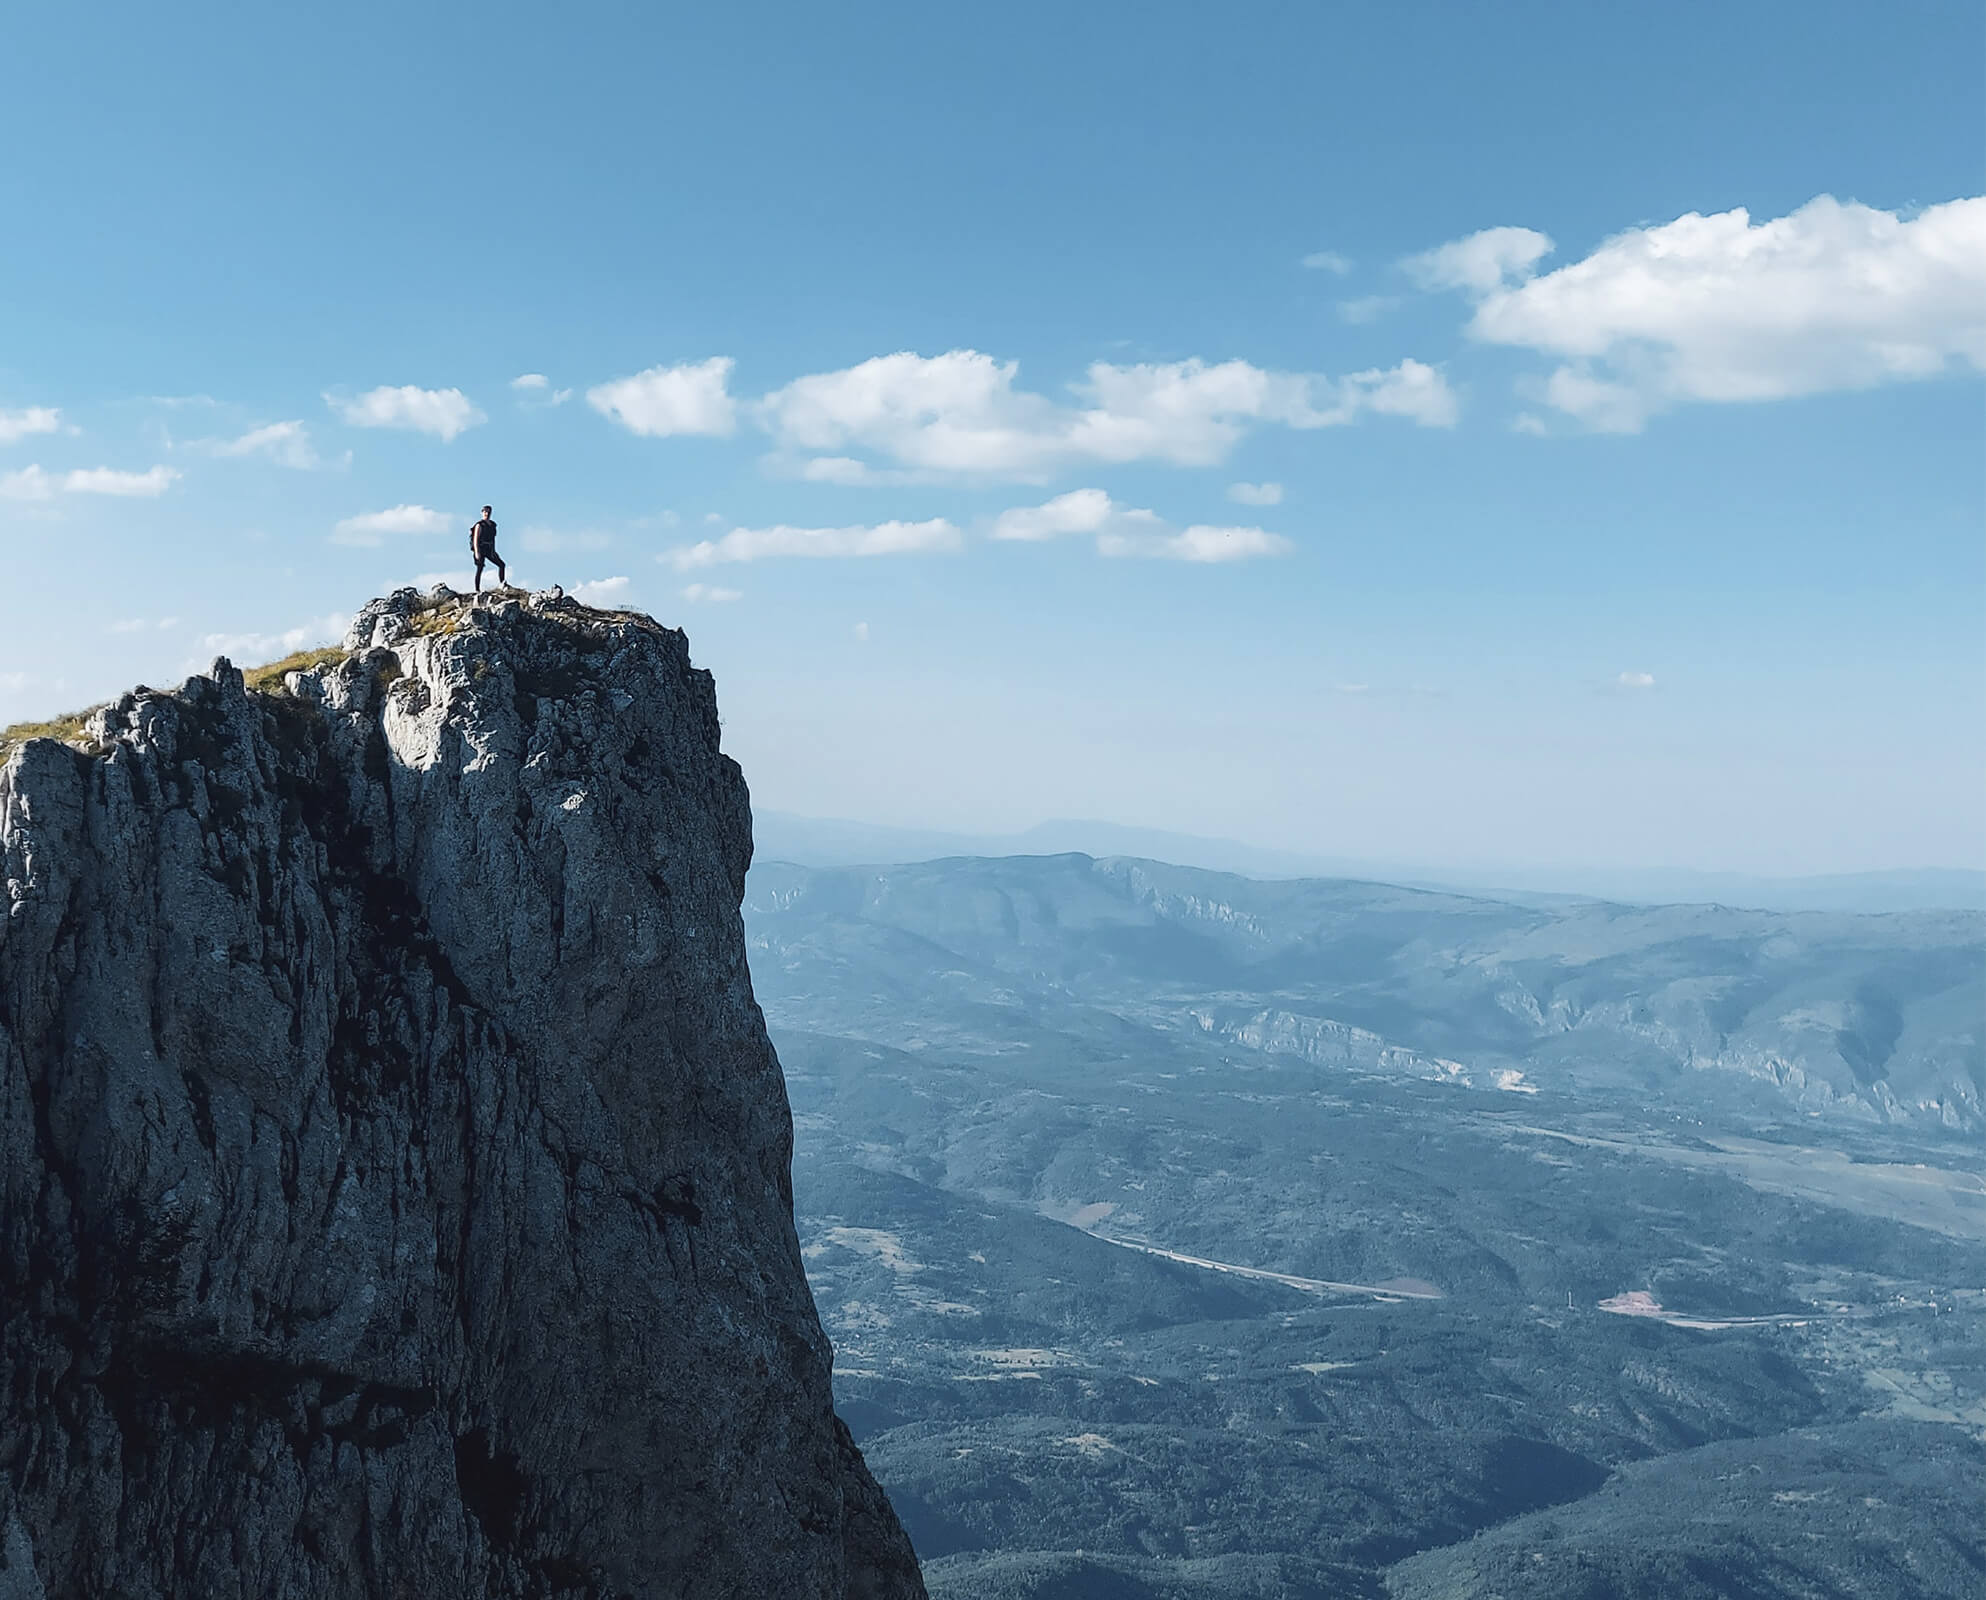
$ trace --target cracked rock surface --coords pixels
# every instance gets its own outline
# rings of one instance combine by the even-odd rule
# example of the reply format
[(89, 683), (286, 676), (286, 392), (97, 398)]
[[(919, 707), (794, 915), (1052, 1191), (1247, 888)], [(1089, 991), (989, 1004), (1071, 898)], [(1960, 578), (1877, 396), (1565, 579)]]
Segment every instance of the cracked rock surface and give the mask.
[(924, 1594), (908, 1541), (831, 1407), (830, 1363), (793, 1232), (785, 1087), (750, 986), (739, 909), (752, 840), (746, 784), (721, 749), (713, 686), (678, 631), (546, 596), (479, 602), (403, 590), (359, 615), (341, 660), (258, 694), (225, 661), (172, 694), (140, 689), (92, 716), (78, 747), (37, 739), (5, 753), (0, 785), (0, 1597), (706, 1597), (892, 1600)]

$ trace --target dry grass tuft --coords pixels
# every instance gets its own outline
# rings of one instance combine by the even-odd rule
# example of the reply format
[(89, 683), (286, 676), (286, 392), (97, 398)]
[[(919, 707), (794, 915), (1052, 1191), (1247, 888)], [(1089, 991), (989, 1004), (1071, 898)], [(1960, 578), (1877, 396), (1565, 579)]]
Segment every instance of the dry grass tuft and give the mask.
[(266, 665), (245, 670), (244, 681), (249, 690), (265, 694), (285, 693), (284, 678), (290, 671), (307, 671), (336, 664), (344, 659), (346, 653), (342, 648), (334, 646), (298, 652)]
[(82, 741), (85, 722), (100, 706), (62, 715), (47, 721), (17, 723), (0, 730), (0, 759), (15, 746), (37, 738), (53, 739), (63, 743), (78, 744)]

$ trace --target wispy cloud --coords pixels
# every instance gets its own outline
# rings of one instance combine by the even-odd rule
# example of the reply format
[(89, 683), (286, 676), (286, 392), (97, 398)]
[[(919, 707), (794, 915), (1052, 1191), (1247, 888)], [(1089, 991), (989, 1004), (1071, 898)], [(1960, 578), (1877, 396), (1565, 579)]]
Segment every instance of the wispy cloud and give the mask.
[(358, 427), (399, 429), (424, 433), (449, 441), (488, 419), (459, 388), (425, 389), (411, 385), (377, 387), (352, 399), (328, 392), (324, 398), (335, 414), (346, 423)]
[(1101, 489), (1089, 488), (1062, 494), (1039, 506), (1012, 509), (995, 518), (989, 537), (1002, 541), (1042, 542), (1066, 536), (1093, 537), (1098, 555), (1179, 560), (1196, 563), (1222, 563), (1287, 553), (1295, 547), (1289, 540), (1260, 528), (1195, 525), (1178, 531), (1151, 510), (1122, 506)]
[(183, 475), (177, 469), (161, 465), (139, 473), (105, 467), (72, 470), (65, 473), (51, 473), (34, 464), (0, 475), (0, 499), (23, 501), (46, 501), (61, 493), (151, 499), (163, 494)]
[(721, 604), (735, 602), (743, 597), (742, 591), (737, 589), (703, 584), (699, 582), (687, 585), (681, 591), (683, 598), (693, 604)]
[(1194, 525), (1172, 534), (1150, 534), (1111, 532), (1098, 535), (1097, 552), (1105, 557), (1134, 557), (1176, 560), (1201, 564), (1225, 563), (1285, 554), (1295, 548), (1288, 539), (1257, 527)]
[(0, 499), (15, 501), (37, 501), (50, 499), (58, 492), (59, 478), (47, 472), (38, 465), (31, 465), (8, 472), (0, 472)]
[(1986, 197), (1954, 200), (1907, 216), (1823, 195), (1781, 218), (1755, 223), (1744, 208), (1625, 230), (1577, 261), (1539, 277), (1535, 264), (1553, 248), (1545, 235), (1518, 228), (1489, 229), (1414, 259), (1426, 286), (1462, 288), (1477, 300), (1467, 331), (1478, 340), (1532, 349), (1562, 359), (1541, 386), (1544, 403), (1594, 431), (1635, 432), (1651, 415), (1679, 404), (1754, 402), (1928, 378), (1956, 367), (1986, 370)]
[(631, 592), (631, 579), (623, 575), (579, 582), (572, 586), (567, 592), (583, 604), (604, 608), (616, 608), (624, 605)]
[(878, 487), (897, 486), (926, 481), (933, 475), (927, 472), (874, 467), (856, 458), (844, 456), (821, 456), (806, 458), (796, 463), (778, 456), (766, 457), (766, 465), (775, 472), (796, 476), (805, 481), (857, 487)]
[(656, 367), (588, 389), (586, 397), (590, 407), (637, 435), (653, 437), (688, 436), (728, 436), (735, 430), (736, 406), (728, 391), (728, 378), (735, 362), (729, 357), (713, 357), (700, 362)]
[(299, 651), (332, 643), (342, 637), (351, 620), (348, 616), (333, 613), (285, 630), (263, 632), (255, 631), (211, 633), (200, 638), (197, 656), (188, 659), (187, 671), (203, 671), (214, 657), (225, 657), (238, 666), (252, 666), (281, 658)]
[(1620, 691), (1633, 692), (1650, 690), (1656, 687), (1656, 680), (1653, 674), (1644, 671), (1628, 670), (1618, 673), (1611, 686)]
[(61, 426), (61, 414), (59, 408), (37, 406), (14, 410), (0, 410), (0, 445), (13, 444), (26, 437), (57, 432)]
[(1226, 497), (1235, 503), (1256, 506), (1273, 506), (1281, 503), (1284, 497), (1283, 485), (1278, 482), (1264, 482), (1260, 483), (1239, 482), (1228, 485)]
[(871, 526), (807, 528), (782, 525), (764, 528), (734, 528), (721, 537), (668, 551), (658, 558), (680, 571), (780, 557), (821, 558), (857, 558), (952, 551), (963, 547), (961, 532), (945, 518), (919, 522), (893, 521)]
[(1365, 325), (1375, 321), (1400, 305), (1399, 298), (1382, 295), (1368, 295), (1338, 302), (1336, 309), (1341, 320), (1351, 325)]
[(176, 616), (156, 619), (134, 618), (117, 620), (109, 624), (106, 631), (120, 635), (128, 635), (151, 631), (165, 631), (176, 627), (180, 621)]
[(1301, 265), (1307, 269), (1325, 271), (1338, 276), (1345, 276), (1351, 272), (1354, 264), (1347, 256), (1335, 251), (1324, 250), (1308, 254), (1302, 258)]
[(235, 438), (188, 441), (188, 447), (218, 458), (264, 457), (283, 466), (299, 470), (309, 470), (324, 465), (310, 438), (307, 425), (301, 420), (287, 420), (256, 427)]
[(132, 498), (155, 498), (165, 493), (182, 475), (177, 469), (160, 465), (141, 472), (125, 471), (106, 467), (73, 470), (63, 476), (62, 485), (65, 492)]
[(511, 380), (509, 387), (518, 394), (521, 402), (535, 406), (554, 407), (562, 405), (571, 398), (574, 391), (570, 388), (552, 389), (546, 375), (538, 373), (525, 373)]
[(456, 521), (446, 514), (421, 505), (402, 504), (385, 510), (346, 517), (335, 524), (331, 537), (333, 544), (361, 547), (381, 546), (389, 535), (433, 535), (447, 532)]

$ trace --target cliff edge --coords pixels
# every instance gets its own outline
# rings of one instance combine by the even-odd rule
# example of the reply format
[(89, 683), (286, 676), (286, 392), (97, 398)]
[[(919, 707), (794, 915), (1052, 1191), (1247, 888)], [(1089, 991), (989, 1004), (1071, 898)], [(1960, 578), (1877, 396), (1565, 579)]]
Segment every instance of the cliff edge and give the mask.
[(713, 686), (676, 630), (550, 596), (468, 599), (403, 590), (359, 615), (340, 654), (256, 691), (225, 661), (171, 693), (140, 690), (93, 714), (69, 743), (36, 738), (0, 756), (0, 1600), (52, 1597), (758, 1597), (887, 1600), (924, 1595), (909, 1543), (831, 1407), (830, 1361), (794, 1236), (785, 1086), (751, 991), (739, 911), (752, 840), (747, 786), (720, 746)]

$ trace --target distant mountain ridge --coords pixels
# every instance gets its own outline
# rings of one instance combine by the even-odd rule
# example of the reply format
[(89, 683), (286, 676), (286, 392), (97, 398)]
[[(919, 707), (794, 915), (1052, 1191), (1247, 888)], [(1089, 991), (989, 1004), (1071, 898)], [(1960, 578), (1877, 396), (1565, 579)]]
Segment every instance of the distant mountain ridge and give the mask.
[(808, 817), (763, 809), (755, 813), (756, 859), (819, 867), (898, 864), (954, 857), (1050, 856), (1077, 852), (1097, 858), (1127, 856), (1262, 879), (1339, 878), (1466, 892), (1526, 904), (1595, 899), (1642, 905), (1715, 904), (1744, 909), (1868, 913), (1951, 909), (1986, 910), (1986, 871), (1956, 868), (1901, 869), (1801, 877), (1775, 877), (1675, 868), (1465, 868), (1351, 857), (1317, 856), (1250, 845), (1242, 842), (1091, 820), (1050, 820), (1017, 834), (975, 834)]
[(1790, 1105), (1816, 1115), (1968, 1129), (1980, 1127), (1986, 1092), (1986, 1034), (1979, 1003), (1986, 966), (1986, 914), (1924, 910), (1875, 916), (1583, 902), (1551, 907), (1342, 879), (1265, 881), (1144, 860), (1069, 856), (950, 859), (889, 867), (818, 869), (768, 862), (752, 869), (745, 905), (755, 978), (767, 1009), (791, 1025), (894, 1043), (910, 1035), (970, 1051), (997, 1012), (1104, 1035), (1120, 1029), (1225, 1042), (1244, 1052), (1301, 1057), (1321, 1067), (1431, 1079), (1474, 1088), (1656, 1097), (1693, 1111), (1718, 1101), (1773, 1120)]

